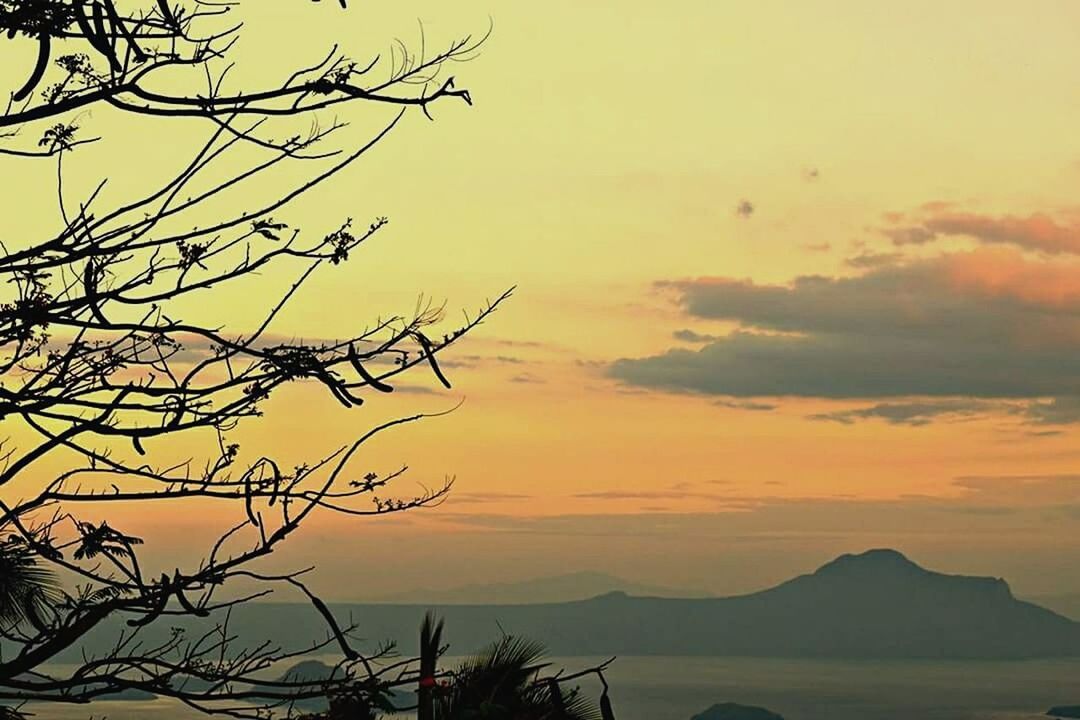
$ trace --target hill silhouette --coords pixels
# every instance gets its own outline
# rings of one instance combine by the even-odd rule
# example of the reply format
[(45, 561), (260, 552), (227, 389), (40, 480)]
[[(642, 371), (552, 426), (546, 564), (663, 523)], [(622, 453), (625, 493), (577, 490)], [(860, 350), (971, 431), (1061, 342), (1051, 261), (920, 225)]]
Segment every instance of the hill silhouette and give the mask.
[(660, 586), (634, 582), (606, 573), (594, 571), (582, 571), (542, 577), (516, 582), (477, 584), (470, 584), (444, 589), (418, 589), (375, 598), (372, 602), (458, 604), (519, 604), (565, 602), (586, 599), (610, 592), (619, 591), (632, 595), (660, 597), (707, 597), (712, 594), (702, 590)]
[(540, 630), (555, 652), (783, 656), (810, 657), (1013, 658), (1080, 654), (1080, 625), (1040, 607), (1016, 599), (1002, 579), (945, 575), (924, 569), (894, 550), (874, 550), (857, 555), (843, 555), (815, 571), (761, 592), (733, 598), (694, 600), (670, 600), (630, 597), (619, 592), (559, 607), (536, 607), (533, 613), (500, 614), (500, 623), (511, 632), (521, 629)]
[(1045, 714), (1048, 716), (1054, 718), (1065, 719), (1080, 718), (1080, 705), (1076, 706), (1061, 706), (1052, 708)]
[(1052, 610), (1073, 620), (1080, 621), (1080, 593), (1036, 596), (1029, 598), (1034, 603)]
[[(861, 554), (840, 556), (815, 571), (754, 594), (724, 598), (677, 599), (633, 596), (617, 591), (581, 601), (519, 605), (361, 604), (330, 605), (336, 617), (358, 619), (362, 635), (373, 645), (388, 638), (397, 641), (400, 652), (415, 653), (417, 629), (424, 612), (432, 608), (446, 618), (446, 638), (455, 654), (474, 652), (504, 632), (543, 640), (553, 655), (681, 655), (783, 657), (1003, 659), (1080, 656), (1080, 624), (1046, 609), (1015, 598), (1004, 579), (948, 575), (926, 570), (894, 550), (872, 550)], [(267, 603), (251, 605), (232, 617), (229, 628), (243, 637), (298, 645), (320, 631), (319, 618), (305, 606)]]
[(740, 705), (733, 703), (723, 703), (714, 705), (701, 713), (694, 716), (689, 720), (784, 720), (782, 716), (760, 707)]
[[(343, 672), (322, 662), (315, 660), (306, 660), (295, 664), (279, 676), (278, 680), (283, 681), (311, 683), (305, 687), (312, 690), (317, 690), (321, 687), (323, 682), (330, 679), (336, 675), (340, 677)], [(328, 706), (328, 701), (322, 698), (297, 700), (296, 707), (309, 712), (323, 712)], [(252, 687), (247, 690), (257, 697), (258, 688)]]

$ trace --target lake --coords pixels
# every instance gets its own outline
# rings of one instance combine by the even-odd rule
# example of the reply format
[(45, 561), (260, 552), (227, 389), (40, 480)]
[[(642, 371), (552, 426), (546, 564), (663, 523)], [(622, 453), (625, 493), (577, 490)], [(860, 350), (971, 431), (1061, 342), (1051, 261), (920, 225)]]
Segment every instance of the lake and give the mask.
[[(729, 701), (766, 707), (794, 720), (1032, 720), (1054, 705), (1080, 703), (1080, 659), (995, 662), (942, 661), (857, 661), (679, 657), (621, 657), (608, 673), (614, 707), (618, 720), (685, 720), (714, 703)], [(147, 702), (99, 702), (79, 708), (37, 708), (38, 716), (50, 720), (182, 720), (199, 716), (163, 700)], [(567, 658), (553, 661), (570, 670), (600, 661), (592, 658)], [(583, 687), (595, 693), (596, 687), (590, 682)]]

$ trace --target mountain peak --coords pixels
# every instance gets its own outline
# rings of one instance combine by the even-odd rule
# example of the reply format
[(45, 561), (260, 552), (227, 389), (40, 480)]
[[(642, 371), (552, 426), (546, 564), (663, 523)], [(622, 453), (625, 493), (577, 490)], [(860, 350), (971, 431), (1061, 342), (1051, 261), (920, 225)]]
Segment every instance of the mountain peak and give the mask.
[(845, 554), (822, 566), (815, 572), (792, 581), (798, 585), (808, 584), (834, 592), (865, 594), (881, 592), (893, 593), (899, 588), (907, 593), (920, 592), (936, 597), (943, 592), (954, 598), (959, 593), (969, 594), (985, 604), (991, 600), (1010, 601), (1014, 599), (1007, 583), (1002, 578), (948, 575), (923, 568), (898, 551), (890, 549), (873, 549), (857, 554)]
[(824, 565), (816, 571), (815, 575), (838, 574), (879, 574), (883, 573), (892, 574), (902, 573), (907, 574), (923, 574), (928, 572), (898, 551), (885, 548), (878, 548), (855, 554), (844, 554)]

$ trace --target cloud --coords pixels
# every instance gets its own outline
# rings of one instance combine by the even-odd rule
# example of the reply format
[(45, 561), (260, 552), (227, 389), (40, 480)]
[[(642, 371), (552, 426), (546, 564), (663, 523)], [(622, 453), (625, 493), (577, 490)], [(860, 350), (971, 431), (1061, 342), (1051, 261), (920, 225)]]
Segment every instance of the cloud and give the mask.
[[(1074, 527), (1042, 528), (1047, 515), (1062, 516), (1062, 511), (1080, 507), (1080, 476), (1073, 474), (961, 476), (953, 479), (949, 496), (910, 495), (891, 499), (870, 499), (855, 497), (710, 496), (723, 503), (714, 511), (686, 513), (572, 514), (549, 516), (502, 516), (483, 514), (443, 514), (443, 521), (513, 533), (630, 536), (685, 535), (689, 537), (738, 537), (773, 542), (781, 539), (795, 543), (833, 533), (849, 538), (870, 533), (941, 537), (956, 540), (959, 533), (988, 538), (999, 535), (1002, 542), (1010, 542), (1007, 536), (1023, 536), (1042, 529), (1055, 530), (1070, 538)], [(582, 499), (663, 501), (683, 497), (677, 492), (653, 491), (601, 491), (573, 496)]]
[(1053, 437), (1063, 435), (1065, 431), (1059, 430), (1033, 430), (1026, 433), (1029, 437)]
[(623, 500), (665, 500), (691, 498), (700, 498), (715, 499), (720, 496), (697, 493), (689, 493), (681, 490), (663, 491), (616, 491), (598, 491), (575, 494), (573, 497), (580, 499)]
[[(1009, 415), (1021, 418), (1033, 425), (1065, 425), (1080, 422), (1080, 396), (1064, 396), (1045, 400), (1023, 401), (992, 401), (962, 398), (950, 398), (933, 401), (911, 401), (873, 404), (869, 406), (808, 415), (810, 420), (852, 424), (860, 420), (879, 419), (891, 424), (917, 427), (928, 425), (939, 420), (956, 421), (970, 420), (995, 415)], [(1061, 435), (1062, 430), (1031, 430), (1025, 434), (1031, 437), (1051, 437)]]
[(401, 383), (403, 384), (394, 384), (394, 392), (407, 394), (426, 395), (439, 395), (444, 394), (442, 390), (427, 386)]
[(996, 504), (1019, 506), (1050, 506), (1064, 504), (1080, 503), (1080, 474), (1072, 473), (1053, 474), (1007, 475), (977, 475), (961, 476), (954, 479), (954, 486), (965, 491), (967, 497)]
[(776, 409), (777, 405), (769, 403), (764, 403), (742, 400), (722, 399), (715, 402), (716, 405), (732, 409), (754, 411), (771, 411)]
[(996, 216), (969, 212), (952, 211), (947, 207), (932, 206), (924, 206), (930, 213), (917, 224), (884, 228), (882, 232), (896, 245), (926, 244), (942, 237), (966, 236), (986, 244), (1006, 244), (1025, 249), (1055, 254), (1067, 253), (1074, 254), (1080, 253), (1080, 223), (1060, 221), (1045, 213), (1036, 213), (1025, 216), (1007, 215)]
[(691, 343), (700, 343), (711, 342), (719, 339), (716, 335), (704, 334), (688, 329), (681, 329), (673, 333), (673, 337), (678, 340)]
[(849, 424), (866, 419), (880, 419), (890, 424), (913, 426), (925, 426), (940, 418), (957, 419), (968, 419), (985, 415), (991, 412), (1000, 412), (1006, 404), (966, 399), (947, 399), (938, 401), (920, 402), (881, 403), (867, 407), (810, 415), (811, 420), (827, 421)]
[[(720, 494), (695, 489), (697, 483), (684, 480), (669, 484), (664, 488), (623, 490), (619, 489), (595, 490), (577, 493), (572, 496), (576, 499), (603, 500), (608, 501), (655, 501), (704, 500), (722, 504), (728, 507), (734, 506), (739, 507), (745, 505), (747, 499), (726, 494)], [(720, 484), (705, 480), (705, 484)]]
[(1026, 217), (1008, 216), (994, 217), (969, 213), (943, 213), (929, 218), (924, 224), (929, 231), (945, 235), (967, 235), (987, 243), (1006, 243), (1025, 248), (1053, 253), (1080, 253), (1080, 225), (1059, 223), (1046, 214), (1033, 214)]
[(490, 341), (495, 344), (507, 347), (522, 348), (548, 348), (550, 344), (539, 341), (527, 340), (520, 340), (501, 338)]
[(923, 227), (901, 227), (897, 228), (886, 228), (881, 231), (892, 240), (893, 244), (898, 246), (911, 245), (922, 245), (936, 240), (937, 236), (935, 232)]
[(1062, 423), (1080, 420), (1080, 263), (1027, 259), (1016, 250), (981, 248), (973, 251), (868, 268), (852, 277), (803, 276), (786, 285), (768, 285), (728, 278), (710, 278), (660, 283), (692, 319), (737, 322), (741, 327), (696, 349), (676, 348), (648, 357), (618, 359), (608, 367), (608, 375), (632, 387), (744, 398), (789, 396), (832, 399), (963, 398), (947, 404), (892, 404), (820, 418), (839, 421), (874, 418), (914, 425), (938, 417), (969, 414), (990, 408), (973, 400), (1029, 400), (1026, 416), (1031, 422)]
[(871, 269), (891, 265), (898, 264), (902, 261), (904, 256), (900, 253), (883, 253), (865, 252), (860, 254), (846, 259), (845, 264), (852, 268), (863, 269)]
[(546, 384), (547, 381), (543, 377), (528, 373), (524, 373), (513, 376), (510, 380), (511, 382), (519, 384)]
[(481, 355), (474, 354), (470, 355), (465, 355), (442, 361), (442, 365), (451, 368), (474, 368), (500, 364), (505, 365), (520, 365), (527, 364), (528, 361), (520, 357), (505, 355)]
[(533, 495), (515, 493), (499, 492), (460, 492), (454, 491), (449, 497), (448, 501), (457, 504), (472, 504), (506, 502), (529, 500), (533, 498)]
[(625, 383), (650, 389), (741, 397), (799, 397), (851, 399), (911, 396), (959, 396), (1014, 398), (1049, 396), (1059, 392), (1080, 393), (1080, 378), (1070, 375), (1061, 352), (1021, 352), (1011, 348), (1000, 352), (990, 344), (966, 348), (958, 343), (948, 346), (900, 337), (876, 337), (868, 344), (858, 335), (797, 337), (736, 332), (697, 351), (674, 349), (653, 357), (618, 360), (609, 367), (609, 375)]
[(1044, 401), (1034, 402), (1025, 409), (1025, 414), (1032, 422), (1042, 425), (1059, 425), (1072, 423), (1080, 421), (1080, 397), (1074, 396), (1063, 396)]

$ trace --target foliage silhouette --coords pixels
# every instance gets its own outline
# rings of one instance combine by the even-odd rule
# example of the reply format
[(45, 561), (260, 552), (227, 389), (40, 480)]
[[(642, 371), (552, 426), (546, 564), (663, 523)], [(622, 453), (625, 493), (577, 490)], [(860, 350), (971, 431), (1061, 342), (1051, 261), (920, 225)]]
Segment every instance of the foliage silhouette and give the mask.
[(63, 596), (56, 576), (38, 560), (34, 552), (19, 537), (9, 537), (0, 542), (0, 627), (9, 627), (23, 623), (29, 623), (41, 627), (50, 607), (59, 602)]
[(473, 659), (468, 660), (453, 672), (444, 692), (439, 694), (435, 703), (435, 720), (541, 720), (549, 718), (564, 720), (599, 720), (601, 714), (577, 689), (563, 690), (557, 678), (540, 679), (540, 674), (550, 666), (543, 661), (544, 647), (538, 642), (506, 635)]
[[(233, 93), (223, 91), (226, 70), (204, 74), (208, 87), (182, 94), (159, 90), (154, 82), (179, 68), (204, 70), (227, 59), (244, 23), (223, 24), (236, 4), (196, 0), (180, 5), (158, 0), (126, 15), (110, 0), (0, 0), (0, 29), (9, 39), (26, 38), (37, 41), (38, 53), (24, 83), (12, 95), (5, 113), (0, 114), (0, 128), (17, 128), (31, 122), (69, 117), (72, 112), (104, 104), (131, 113), (162, 117), (193, 117), (209, 119), (227, 128), (230, 133), (246, 133), (233, 124), (237, 117), (254, 118), (298, 116), (356, 101), (402, 108), (418, 107), (430, 118), (430, 106), (446, 97), (473, 103), (469, 90), (456, 87), (453, 76), (438, 80), (443, 65), (472, 57), (485, 38), (464, 37), (433, 54), (412, 52), (400, 42), (392, 48), (388, 76), (376, 81), (372, 73), (384, 64), (381, 56), (358, 62), (338, 53), (336, 44), (320, 63), (299, 69), (279, 84)], [(5, 149), (10, 154), (51, 155), (97, 139), (75, 140), (76, 125), (61, 122), (54, 126), (54, 138), (42, 138), (41, 150)], [(248, 140), (271, 147), (296, 151), (309, 144), (297, 137), (280, 144), (250, 136)], [(36, 94), (51, 70), (60, 69), (55, 81)], [(56, 45), (69, 52), (56, 55)]]
[[(509, 291), (447, 328), (441, 308), (422, 301), (411, 314), (377, 318), (333, 340), (306, 342), (274, 335), (274, 321), (318, 272), (348, 263), (389, 221), (336, 218), (312, 236), (279, 217), (292, 203), (351, 167), (396, 128), (409, 110), (431, 117), (432, 104), (448, 98), (472, 103), (468, 91), (438, 77), (445, 64), (470, 58), (481, 42), (466, 37), (433, 54), (396, 45), (388, 58), (356, 63), (333, 48), (322, 59), (262, 88), (226, 91), (232, 48), (244, 24), (227, 24), (238, 4), (132, 0), (122, 11), (110, 0), (0, 0), (0, 31), (14, 42), (37, 41), (38, 53), (0, 116), (0, 151), (12, 162), (54, 162), (60, 231), (0, 249), (0, 412), (14, 434), (0, 445), (0, 699), (18, 709), (27, 701), (83, 703), (128, 689), (174, 698), (194, 709), (239, 718), (264, 718), (272, 711), (288, 714), (297, 701), (348, 690), (360, 702), (378, 702), (395, 687), (415, 683), (415, 661), (396, 661), (393, 675), (374, 661), (391, 654), (390, 644), (362, 651), (354, 639), (355, 624), (340, 622), (304, 582), (304, 571), (267, 574), (254, 565), (284, 544), (319, 509), (361, 518), (437, 505), (450, 490), (453, 479), (401, 496), (392, 489), (408, 468), (379, 471), (355, 468), (362, 447), (381, 432), (426, 418), (420, 413), (380, 423), (353, 440), (296, 464), (258, 448), (248, 452), (233, 439), (238, 424), (264, 416), (268, 400), (285, 384), (301, 382), (320, 388), (344, 408), (357, 409), (371, 392), (390, 393), (401, 376), (417, 367), (449, 386), (436, 357), (491, 315)], [(76, 201), (64, 181), (70, 164), (95, 137), (84, 137), (77, 113), (102, 105), (161, 124), (176, 116), (205, 120), (209, 136), (172, 175), (119, 202), (103, 200), (104, 180)], [(200, 560), (186, 567), (151, 567), (142, 543), (110, 509), (133, 503), (172, 506), (189, 501), (226, 507), (236, 523), (206, 544)], [(325, 623), (325, 634), (304, 647), (242, 646), (229, 629), (230, 614), (277, 587), (298, 592)], [(247, 298), (265, 308), (260, 322), (241, 332), (201, 320), (185, 320), (192, 296), (215, 297), (243, 283)], [(391, 108), (386, 125), (362, 142), (328, 147), (345, 122), (324, 123), (321, 110), (348, 106)], [(289, 658), (337, 650), (340, 672), (318, 687), (297, 678), (266, 680), (266, 671)], [(108, 652), (85, 656), (75, 668), (56, 669), (56, 661), (114, 617), (124, 621)], [(305, 169), (303, 179), (258, 201), (255, 181), (287, 165)], [(208, 458), (162, 459), (180, 436), (209, 447)], [(271, 269), (294, 274), (290, 285), (273, 287)], [(157, 77), (169, 73), (171, 92), (150, 89)], [(257, 586), (244, 595), (230, 589), (239, 581)]]
[[(438, 670), (437, 662), (447, 649), (442, 643), (443, 622), (429, 613), (423, 621), (420, 634), (420, 672), (416, 682), (416, 710), (418, 720), (615, 720), (603, 673), (612, 660), (570, 675), (549, 674), (550, 664), (544, 661), (545, 647), (539, 642), (507, 634), (453, 669)], [(410, 708), (395, 705), (393, 699), (385, 696), (373, 701), (370, 693), (345, 691), (330, 696), (330, 709), (323, 713), (303, 715), (301, 720), (375, 720), (381, 713)], [(604, 686), (599, 708), (590, 702), (577, 686), (568, 687), (573, 681), (590, 674), (597, 674)]]

